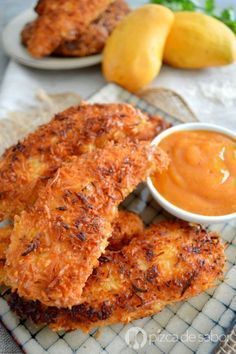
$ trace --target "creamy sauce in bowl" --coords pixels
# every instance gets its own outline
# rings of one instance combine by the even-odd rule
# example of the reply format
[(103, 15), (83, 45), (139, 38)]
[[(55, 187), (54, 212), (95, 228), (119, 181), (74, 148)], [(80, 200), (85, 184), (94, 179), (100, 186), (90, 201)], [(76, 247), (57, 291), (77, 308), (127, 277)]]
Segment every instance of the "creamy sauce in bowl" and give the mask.
[(165, 137), (158, 145), (168, 153), (171, 161), (168, 169), (161, 174), (155, 173), (151, 178), (152, 182), (159, 193), (167, 200), (176, 206), (192, 213), (209, 216), (217, 216), (229, 214), (236, 212), (236, 140), (224, 134), (212, 131), (196, 130), (191, 131), (178, 131)]

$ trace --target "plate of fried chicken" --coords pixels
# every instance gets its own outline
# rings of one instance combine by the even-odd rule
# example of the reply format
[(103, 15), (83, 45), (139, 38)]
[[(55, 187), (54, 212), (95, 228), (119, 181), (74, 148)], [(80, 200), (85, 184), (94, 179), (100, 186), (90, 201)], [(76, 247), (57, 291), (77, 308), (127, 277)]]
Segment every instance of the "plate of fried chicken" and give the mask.
[[(128, 103), (99, 103), (96, 94), (91, 103), (85, 102), (55, 115), (50, 122), (39, 127), (21, 141), (6, 150), (0, 161), (0, 220), (10, 220), (10, 224), (0, 229), (0, 282), (7, 289), (1, 300), (1, 319), (21, 344), (26, 352), (33, 352), (38, 345), (44, 353), (51, 350), (72, 353), (76, 351), (98, 353), (104, 350), (111, 354), (116, 346), (124, 349), (127, 345), (122, 334), (123, 324), (141, 325), (149, 333), (148, 323), (152, 323), (153, 332), (160, 329), (171, 334), (175, 327), (179, 334), (187, 330), (206, 334), (218, 327), (223, 332), (229, 327), (235, 294), (232, 275), (228, 272), (226, 282), (222, 282), (226, 260), (230, 269), (234, 264), (229, 236), (235, 231), (232, 225), (221, 225), (223, 238), (228, 241), (228, 248), (225, 256), (226, 247), (216, 229), (208, 229), (176, 219), (170, 219), (152, 199), (143, 182), (156, 170), (162, 171), (168, 167), (169, 159), (165, 152), (150, 145), (151, 140), (175, 121), (169, 116), (166, 121), (157, 114), (156, 109), (113, 85), (109, 85), (109, 92), (115, 89), (128, 96), (130, 102), (138, 102), (138, 108)], [(100, 339), (95, 334), (97, 328), (103, 328), (106, 339)], [(186, 353), (195, 352), (183, 344), (181, 352)], [(100, 100), (104, 100), (105, 93), (102, 89)], [(209, 353), (205, 346), (200, 353)], [(17, 315), (12, 323), (8, 317)], [(181, 339), (172, 345), (182, 345)], [(158, 350), (159, 341), (154, 347)], [(23, 334), (19, 333), (19, 325)]]
[(3, 45), (6, 53), (21, 63), (33, 67), (37, 68), (54, 70), (80, 68), (97, 64), (101, 62), (102, 58), (102, 52), (108, 37), (124, 16), (128, 14), (130, 10), (125, 0), (119, 0), (113, 1), (109, 0), (93, 1), (87, 2), (72, 0), (65, 2), (64, 6), (61, 6), (60, 2), (40, 0), (33, 10), (29, 9), (12, 20), (3, 31)]

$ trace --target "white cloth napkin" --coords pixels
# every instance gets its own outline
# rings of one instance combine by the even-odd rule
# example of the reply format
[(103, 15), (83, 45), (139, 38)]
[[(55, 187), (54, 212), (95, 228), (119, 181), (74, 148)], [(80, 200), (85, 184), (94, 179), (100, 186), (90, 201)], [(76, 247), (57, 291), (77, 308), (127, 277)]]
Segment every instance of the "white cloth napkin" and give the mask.
[(21, 65), (13, 61), (10, 61), (3, 80), (0, 95), (0, 118), (5, 117), (9, 111), (23, 110), (25, 106), (34, 105), (36, 101), (35, 96), (38, 91), (42, 89), (49, 93), (72, 92), (79, 93), (81, 97), (86, 98), (94, 93), (106, 83), (101, 73), (100, 66), (95, 66), (87, 68), (67, 71), (52, 71), (32, 69)]
[[(180, 70), (164, 66), (159, 75), (150, 86), (153, 87), (162, 87), (171, 89), (177, 92), (184, 98), (195, 113), (200, 121), (215, 123), (236, 130), (236, 65), (231, 65), (223, 67), (204, 70)], [(9, 111), (23, 110), (25, 106), (35, 105), (35, 95), (38, 90), (42, 89), (50, 93), (68, 92), (75, 92), (86, 99), (106, 83), (101, 73), (100, 66), (96, 66), (88, 68), (69, 71), (46, 71), (27, 68), (21, 65), (11, 61), (6, 72), (3, 82), (0, 97), (0, 117), (5, 117)]]
[(236, 64), (232, 65), (202, 70), (182, 70), (171, 68), (166, 66), (162, 68), (160, 75), (154, 80), (153, 86), (163, 87), (171, 89), (177, 92), (185, 99), (200, 121), (205, 122), (213, 123), (224, 126), (231, 129), (236, 130)]

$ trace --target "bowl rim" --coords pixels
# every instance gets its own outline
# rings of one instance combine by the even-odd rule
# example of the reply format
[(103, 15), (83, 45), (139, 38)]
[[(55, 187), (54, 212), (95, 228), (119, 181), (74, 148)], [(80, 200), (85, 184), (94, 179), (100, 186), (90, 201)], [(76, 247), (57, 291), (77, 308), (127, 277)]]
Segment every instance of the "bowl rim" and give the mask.
[[(146, 182), (149, 189), (152, 195), (157, 202), (166, 210), (171, 214), (175, 216), (190, 222), (202, 223), (209, 224), (225, 222), (236, 218), (236, 212), (228, 214), (216, 216), (208, 216), (190, 212), (178, 207), (163, 197), (155, 187), (152, 181), (151, 177), (148, 177)], [(169, 128), (158, 135), (152, 140), (151, 145), (156, 146), (166, 137), (176, 132), (181, 131), (190, 131), (203, 130), (207, 131), (218, 132), (228, 136), (236, 140), (236, 132), (233, 131), (227, 128), (221, 127), (221, 126), (209, 123), (193, 122), (191, 123), (179, 124), (170, 128)]]

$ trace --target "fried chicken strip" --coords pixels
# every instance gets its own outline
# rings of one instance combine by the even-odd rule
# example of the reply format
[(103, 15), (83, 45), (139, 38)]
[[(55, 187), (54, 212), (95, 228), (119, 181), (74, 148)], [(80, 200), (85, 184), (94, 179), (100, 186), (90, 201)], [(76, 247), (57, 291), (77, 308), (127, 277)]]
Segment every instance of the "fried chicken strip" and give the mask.
[(150, 118), (139, 110), (128, 104), (83, 104), (76, 107), (70, 108), (56, 115), (52, 121), (38, 128), (35, 132), (28, 135), (23, 141), (8, 149), (6, 151), (0, 161), (0, 220), (7, 218), (12, 218), (17, 214), (31, 206), (35, 201), (41, 188), (45, 186), (49, 178), (53, 176), (62, 163), (72, 155), (78, 155), (96, 148), (105, 146), (109, 140), (117, 141), (121, 141), (126, 137), (141, 140), (152, 140), (158, 133), (167, 128), (169, 124), (156, 116)]
[(10, 308), (23, 318), (29, 318), (37, 324), (47, 324), (54, 330), (73, 330), (78, 328), (87, 331), (95, 327), (108, 325), (118, 322), (128, 323), (132, 320), (152, 315), (160, 311), (168, 304), (194, 296), (215, 285), (221, 275), (225, 262), (224, 247), (216, 233), (203, 230), (180, 221), (167, 221), (153, 226), (131, 240), (130, 244), (117, 252), (106, 251), (105, 255), (101, 257), (99, 266), (88, 279), (82, 295), (83, 303), (70, 309), (59, 309), (42, 305), (39, 301), (27, 301), (14, 294), (10, 298)]
[(80, 303), (82, 291), (86, 281), (93, 269), (98, 263), (98, 259), (104, 251), (112, 231), (110, 224), (116, 215), (118, 206), (128, 194), (132, 192), (135, 187), (156, 169), (161, 171), (168, 166), (168, 157), (162, 150), (152, 147), (146, 142), (132, 142), (128, 140), (121, 144), (108, 143), (104, 149), (99, 149), (77, 157), (73, 157), (58, 170), (54, 177), (41, 192), (35, 204), (28, 212), (23, 211), (20, 217), (14, 217), (14, 229), (11, 235), (11, 242), (7, 252), (7, 284), (21, 296), (34, 300), (39, 300), (43, 303), (50, 306), (67, 307)]
[[(115, 218), (111, 224), (112, 226), (112, 232), (107, 249), (119, 250), (130, 242), (132, 238), (136, 236), (139, 233), (143, 231), (144, 227), (143, 223), (140, 217), (136, 214), (132, 212), (125, 210), (120, 210)], [(6, 261), (6, 252), (9, 246), (10, 242), (10, 237), (13, 229), (12, 225), (0, 228), (0, 285), (2, 285), (6, 282), (4, 281), (6, 274), (4, 266)]]
[(97, 19), (89, 25), (83, 33), (79, 35), (75, 40), (69, 41), (65, 41), (55, 50), (54, 54), (56, 55), (70, 57), (82, 57), (99, 53), (101, 53), (104, 47), (109, 36), (116, 27), (123, 17), (128, 14), (130, 10), (128, 6), (124, 0), (117, 0), (109, 6), (105, 12)]
[[(103, 13), (96, 19), (88, 25), (83, 33), (79, 33), (75, 39), (70, 41), (65, 41), (60, 44), (51, 55), (63, 56), (76, 57), (82, 57), (95, 54), (102, 52), (105, 45), (107, 39), (111, 33), (120, 21), (129, 11), (129, 7), (124, 0), (117, 0), (110, 4), (104, 13)], [(27, 46), (35, 30), (36, 20), (35, 20), (27, 24), (26, 24), (22, 31), (21, 36), (22, 41), (23, 45)]]
[(109, 240), (109, 243), (106, 249), (109, 250), (113, 251), (117, 251), (129, 244), (132, 239), (133, 238), (140, 233), (144, 231), (144, 226), (143, 222), (140, 217), (136, 214), (132, 212), (129, 212), (125, 210), (120, 210), (117, 217), (112, 224), (112, 235)]
[(94, 20), (102, 14), (112, 2), (112, 0), (40, 0), (35, 8), (39, 15), (35, 22), (34, 30), (31, 37), (28, 42), (27, 48), (31, 55), (36, 58), (40, 58), (51, 54), (63, 41), (75, 39), (78, 34), (84, 32), (85, 28)]

